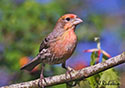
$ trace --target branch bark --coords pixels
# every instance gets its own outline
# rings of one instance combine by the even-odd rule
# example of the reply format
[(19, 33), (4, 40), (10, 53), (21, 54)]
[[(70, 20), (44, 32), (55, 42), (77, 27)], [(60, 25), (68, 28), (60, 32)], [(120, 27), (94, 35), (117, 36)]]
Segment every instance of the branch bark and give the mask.
[[(51, 86), (64, 83), (76, 80), (81, 80), (91, 76), (98, 73), (110, 68), (116, 66), (120, 64), (125, 63), (125, 52), (123, 52), (123, 53), (117, 56), (111, 58), (101, 63), (99, 63), (95, 65), (87, 67), (77, 71), (72, 71), (70, 76), (70, 74), (63, 74), (50, 77), (45, 78), (46, 82), (43, 80), (40, 86), (44, 85), (45, 87), (50, 86)], [(32, 81), (26, 82), (15, 84), (14, 84), (7, 86), (0, 87), (1, 88), (38, 88), (38, 83), (39, 79), (35, 80)], [(72, 75), (72, 80), (71, 78)]]

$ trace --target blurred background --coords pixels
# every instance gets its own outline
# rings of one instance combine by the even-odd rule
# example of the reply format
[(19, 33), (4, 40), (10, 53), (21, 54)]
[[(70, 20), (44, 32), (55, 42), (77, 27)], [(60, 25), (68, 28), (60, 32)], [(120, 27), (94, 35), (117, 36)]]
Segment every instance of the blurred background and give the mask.
[[(0, 86), (8, 85), (9, 84), (27, 81), (39, 78), (40, 72), (40, 66), (37, 66), (32, 72), (20, 71), (20, 67), (27, 63), (30, 60), (37, 55), (39, 48), (40, 44), (44, 37), (45, 37), (51, 32), (55, 25), (58, 18), (66, 13), (72, 13), (77, 14), (80, 18), (84, 20), (84, 23), (81, 24), (77, 27), (76, 32), (79, 41), (76, 49), (74, 53), (71, 58), (67, 61), (67, 66), (70, 66), (76, 69), (79, 69), (90, 65), (90, 57), (91, 53), (83, 53), (83, 50), (89, 49), (96, 48), (96, 42), (93, 41), (94, 37), (100, 37), (101, 39), (101, 48), (106, 51), (112, 56), (115, 56), (125, 51), (125, 1), (123, 0), (0, 0)], [(46, 65), (45, 70), (44, 72), (45, 76), (49, 76), (64, 73), (65, 69), (62, 69), (60, 65), (56, 65), (50, 66), (51, 65)], [(116, 69), (120, 77), (121, 84), (121, 88), (125, 88), (124, 81), (125, 83), (125, 65), (120, 65), (116, 67)], [(63, 85), (54, 86), (53, 88), (65, 88), (65, 84), (61, 84)]]

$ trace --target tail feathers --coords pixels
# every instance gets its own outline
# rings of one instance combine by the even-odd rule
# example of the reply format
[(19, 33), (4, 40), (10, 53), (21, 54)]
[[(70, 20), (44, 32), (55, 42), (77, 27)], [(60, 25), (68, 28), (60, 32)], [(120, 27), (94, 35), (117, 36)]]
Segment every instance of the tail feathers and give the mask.
[(39, 64), (40, 64), (40, 60), (38, 56), (36, 57), (31, 61), (27, 64), (20, 68), (21, 70), (25, 70), (30, 71), (36, 66)]

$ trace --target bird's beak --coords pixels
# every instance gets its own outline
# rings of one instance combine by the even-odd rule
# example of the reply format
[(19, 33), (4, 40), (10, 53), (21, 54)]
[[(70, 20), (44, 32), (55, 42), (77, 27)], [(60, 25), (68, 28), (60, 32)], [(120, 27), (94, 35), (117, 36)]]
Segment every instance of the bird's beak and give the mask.
[(74, 19), (73, 24), (76, 25), (77, 25), (83, 22), (83, 20), (77, 17), (77, 18)]

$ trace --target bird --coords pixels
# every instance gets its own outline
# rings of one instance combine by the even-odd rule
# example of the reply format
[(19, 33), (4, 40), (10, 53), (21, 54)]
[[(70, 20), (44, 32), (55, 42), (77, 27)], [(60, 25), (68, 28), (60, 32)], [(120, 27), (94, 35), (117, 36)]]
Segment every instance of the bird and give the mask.
[(27, 64), (22, 67), (21, 66), (21, 70), (26, 70), (30, 71), (36, 66), (41, 63), (42, 63), (42, 68), (41, 72), (40, 79), (43, 79), (44, 78), (43, 73), (43, 71), (45, 64), (51, 64), (49, 65), (58, 64), (62, 64), (62, 67), (66, 69), (67, 70), (69, 69), (66, 66), (66, 60), (70, 58), (70, 57), (73, 53), (77, 45), (77, 37), (75, 33), (76, 26), (81, 23), (83, 22), (83, 20), (79, 18), (76, 14), (64, 14), (64, 15), (60, 17), (56, 23), (56, 24), (52, 32), (48, 34), (48, 36), (44, 38), (44, 39), (40, 45), (39, 52), (36, 57)]

